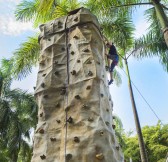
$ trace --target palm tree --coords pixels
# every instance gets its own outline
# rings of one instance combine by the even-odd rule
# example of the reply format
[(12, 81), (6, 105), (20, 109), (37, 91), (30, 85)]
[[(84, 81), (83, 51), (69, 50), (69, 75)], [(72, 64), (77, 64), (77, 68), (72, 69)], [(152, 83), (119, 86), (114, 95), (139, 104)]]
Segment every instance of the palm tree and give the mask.
[[(120, 12), (124, 12), (128, 10), (129, 10), (131, 14), (134, 13), (136, 7), (142, 6), (146, 6), (150, 9), (147, 9), (147, 11), (152, 10), (156, 13), (156, 15), (155, 19), (158, 20), (159, 29), (161, 30), (161, 28), (164, 35), (165, 41), (167, 44), (168, 47), (168, 19), (167, 15), (168, 7), (167, 0), (143, 0), (139, 1), (135, 0), (117, 1), (113, 0), (114, 1), (108, 0), (106, 1), (102, 1), (104, 2), (101, 6), (103, 10), (103, 6), (106, 10), (110, 9), (109, 10), (116, 8), (120, 8), (119, 9)], [(151, 15), (150, 11), (148, 14), (151, 16)], [(99, 1), (94, 1), (95, 3)], [(89, 0), (91, 1), (93, 0)]]
[(12, 90), (10, 89), (11, 81), (12, 80), (10, 76), (11, 66), (10, 61), (6, 60), (2, 60), (2, 67), (0, 73), (0, 90), (1, 94), (0, 101), (0, 130), (1, 140), (0, 138), (1, 143), (0, 148), (2, 149), (0, 153), (0, 154), (4, 155), (3, 161), (5, 162), (7, 161), (16, 162), (18, 159), (19, 154), (21, 154), (21, 156), (24, 160), (28, 162), (26, 159), (31, 157), (29, 153), (31, 152), (31, 148), (30, 144), (28, 144), (27, 140), (30, 139), (30, 129), (35, 126), (36, 120), (36, 115), (37, 107), (35, 103), (34, 98), (31, 94), (26, 93), (26, 92), (19, 89), (14, 89)]
[(113, 126), (115, 130), (115, 134), (122, 149), (123, 148), (125, 147), (125, 142), (123, 138), (124, 134), (124, 131), (122, 122), (120, 118), (115, 114), (113, 115), (113, 119), (114, 123)]
[[(151, 57), (155, 56), (159, 57), (159, 59), (164, 68), (164, 69), (168, 71), (168, 64), (167, 49), (166, 40), (168, 40), (166, 35), (168, 35), (168, 30), (166, 30), (168, 26), (168, 20), (167, 15), (168, 11), (167, 0), (160, 0), (162, 1), (154, 0), (143, 0), (139, 1), (135, 0), (123, 1), (112, 1), (110, 0), (102, 1), (101, 6), (99, 2), (100, 1), (88, 0), (89, 4), (91, 4), (93, 9), (95, 9), (98, 11), (102, 10), (105, 14), (109, 15), (110, 11), (115, 11), (116, 16), (118, 13), (119, 15), (127, 13), (131, 15), (135, 13), (137, 8), (146, 6), (147, 10), (146, 8), (145, 14), (150, 25), (148, 29), (148, 33), (139, 39), (135, 41), (135, 47), (133, 48), (134, 52), (133, 53), (136, 58)], [(164, 32), (164, 38), (163, 35), (163, 30)]]

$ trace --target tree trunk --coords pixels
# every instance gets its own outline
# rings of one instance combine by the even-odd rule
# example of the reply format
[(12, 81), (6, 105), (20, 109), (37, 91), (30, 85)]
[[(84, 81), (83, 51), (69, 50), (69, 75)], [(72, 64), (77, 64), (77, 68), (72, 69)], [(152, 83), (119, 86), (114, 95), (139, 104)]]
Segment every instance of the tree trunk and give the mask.
[(131, 81), (129, 70), (128, 65), (127, 59), (125, 57), (126, 72), (127, 70), (128, 79), (128, 83), (130, 94), (130, 95), (132, 106), (134, 117), (136, 129), (138, 138), (139, 145), (140, 151), (141, 161), (144, 162), (148, 162), (147, 154), (145, 148), (145, 146), (143, 138), (140, 124), (138, 114), (136, 107), (135, 101), (134, 98), (132, 86)]
[(160, 0), (152, 0), (153, 4), (155, 8), (158, 19), (162, 28), (162, 29), (164, 36), (165, 41), (167, 45), (168, 48), (168, 18), (164, 11), (162, 6), (160, 2)]
[(77, 10), (70, 12), (68, 16), (60, 18), (41, 26), (41, 33), (39, 41), (41, 46), (40, 65), (38, 75), (37, 84), (35, 92), (36, 99), (39, 107), (38, 118), (39, 116), (38, 123), (34, 138), (34, 146), (32, 162), (38, 162), (42, 161), (51, 162), (117, 162), (123, 162), (123, 157), (119, 145), (115, 137), (115, 133), (112, 126), (113, 125), (112, 116), (112, 103), (110, 94), (108, 89), (106, 72), (105, 67), (105, 57), (104, 59), (105, 48), (100, 31), (100, 28), (96, 17), (90, 13), (87, 9), (82, 8)]
[(11, 156), (11, 162), (17, 162), (18, 158), (18, 152), (13, 152)]

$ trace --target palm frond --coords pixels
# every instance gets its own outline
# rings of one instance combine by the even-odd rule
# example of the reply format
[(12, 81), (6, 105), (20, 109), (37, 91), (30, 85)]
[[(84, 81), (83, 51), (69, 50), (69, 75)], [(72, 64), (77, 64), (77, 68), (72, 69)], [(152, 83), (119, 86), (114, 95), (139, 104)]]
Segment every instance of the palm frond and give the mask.
[(119, 86), (122, 84), (122, 81), (120, 73), (116, 70), (114, 70), (113, 75), (116, 85)]
[(6, 93), (9, 89), (12, 81), (11, 76), (12, 63), (9, 61), (11, 60), (3, 59), (1, 61), (0, 77), (0, 95), (2, 98), (5, 94), (5, 91)]
[(26, 77), (31, 71), (34, 64), (35, 66), (38, 61), (40, 48), (38, 42), (38, 37), (36, 36), (34, 37), (29, 37), (27, 41), (21, 44), (19, 49), (18, 49), (14, 52), (14, 56), (12, 57), (11, 62), (13, 62), (13, 65), (12, 74), (19, 79), (23, 79), (21, 78)]
[(133, 56), (138, 59), (141, 59), (145, 57), (152, 57), (156, 56), (159, 57), (161, 63), (166, 71), (168, 71), (168, 50), (166, 44), (162, 35), (161, 36), (161, 32), (158, 36), (154, 31), (150, 31), (149, 33), (135, 41), (135, 47), (133, 52)]
[(65, 0), (62, 0), (62, 2), (61, 0), (59, 4), (58, 2), (55, 8), (53, 17), (56, 18), (57, 18), (67, 15), (68, 13), (69, 12), (75, 9), (80, 7), (82, 5), (76, 0), (67, 0), (69, 1)]
[(39, 0), (29, 1), (27, 0), (23, 0), (22, 2), (17, 5), (15, 13), (15, 16), (17, 20), (23, 21), (27, 22), (35, 19), (37, 15), (37, 9), (39, 4)]
[(135, 29), (133, 25), (132, 21), (130, 21), (130, 18), (126, 15), (124, 16), (119, 17), (121, 18), (111, 17), (103, 17), (100, 19), (100, 23), (103, 29), (103, 32), (106, 37), (117, 45), (118, 48), (125, 49), (129, 50), (131, 47), (133, 43), (133, 36), (132, 36)]
[[(11, 160), (16, 161), (17, 158), (20, 150), (24, 150), (24, 152), (26, 152), (26, 160), (24, 161), (30, 161), (31, 153), (31, 148), (28, 148), (28, 145), (25, 144), (25, 138), (30, 139), (30, 131), (35, 125), (37, 121), (37, 106), (34, 99), (33, 95), (29, 94), (22, 90), (18, 89), (14, 89), (7, 92), (6, 92), (4, 97), (0, 99), (0, 112), (1, 110), (0, 117), (0, 132), (1, 138), (6, 146), (8, 154), (8, 156)], [(27, 152), (24, 149), (28, 149)]]
[(18, 5), (16, 10), (15, 13), (17, 20), (26, 21), (32, 21), (34, 25), (34, 27), (38, 27), (40, 24), (45, 23), (51, 20), (62, 16), (67, 15), (68, 12), (79, 7), (80, 7), (80, 3), (76, 0), (57, 0), (59, 1), (51, 0), (36, 0), (32, 1), (24, 0)]

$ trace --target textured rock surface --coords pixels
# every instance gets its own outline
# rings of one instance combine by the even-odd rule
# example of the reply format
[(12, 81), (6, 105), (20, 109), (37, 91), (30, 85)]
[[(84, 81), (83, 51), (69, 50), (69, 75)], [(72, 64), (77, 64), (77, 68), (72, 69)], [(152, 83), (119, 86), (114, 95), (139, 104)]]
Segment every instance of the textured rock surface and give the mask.
[(112, 103), (108, 88), (105, 67), (105, 61), (104, 57), (105, 49), (99, 29), (99, 25), (95, 16), (90, 13), (87, 9), (82, 8), (73, 12), (68, 16), (60, 18), (41, 26), (41, 34), (39, 40), (41, 48), (40, 64), (35, 94), (39, 108), (38, 117), (39, 118), (37, 127), (34, 138), (34, 148), (32, 162), (38, 162), (42, 161), (51, 162), (105, 162), (123, 162), (123, 157), (118, 145), (112, 125), (113, 125), (111, 110), (112, 112)]

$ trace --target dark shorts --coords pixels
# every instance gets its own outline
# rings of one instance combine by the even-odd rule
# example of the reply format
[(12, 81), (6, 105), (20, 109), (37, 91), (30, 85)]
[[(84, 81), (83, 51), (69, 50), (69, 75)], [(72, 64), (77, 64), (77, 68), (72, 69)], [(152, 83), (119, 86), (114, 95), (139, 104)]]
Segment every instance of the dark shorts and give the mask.
[(113, 60), (114, 63), (117, 64), (119, 60), (119, 56), (117, 55), (108, 55), (107, 58)]

